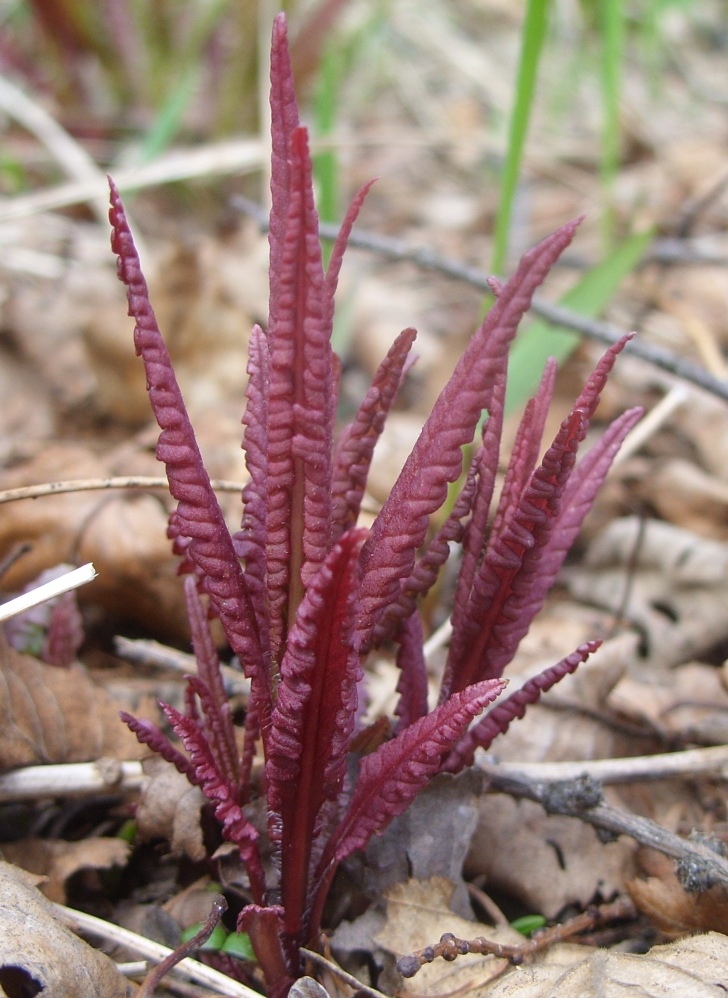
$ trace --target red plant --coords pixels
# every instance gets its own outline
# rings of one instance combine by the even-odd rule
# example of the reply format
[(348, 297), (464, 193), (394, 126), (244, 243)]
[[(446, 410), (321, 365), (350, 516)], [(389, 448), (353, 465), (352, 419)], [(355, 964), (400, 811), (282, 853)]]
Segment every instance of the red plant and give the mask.
[[(307, 132), (299, 123), (282, 14), (274, 26), (271, 66), (272, 154), (270, 240), (270, 306), (267, 332), (256, 326), (251, 335), (244, 445), (250, 480), (243, 493), (242, 529), (231, 536), (211, 487), (151, 305), (118, 192), (112, 187), (113, 244), (135, 322), (135, 343), (145, 365), (151, 403), (161, 430), (157, 451), (178, 504), (169, 531), (190, 575), (185, 585), (200, 675), (190, 679), (187, 713), (164, 708), (188, 755), (174, 748), (158, 729), (124, 715), (137, 736), (176, 765), (212, 802), (225, 836), (237, 845), (248, 872), (252, 902), (241, 912), (240, 927), (248, 931), (271, 996), (282, 996), (302, 969), (301, 946), (317, 945), (325, 896), (340, 862), (383, 830), (438, 772), (460, 770), (534, 700), (587, 658), (599, 642), (587, 643), (495, 706), (474, 728), (471, 723), (506, 685), (501, 677), (555, 578), (622, 440), (641, 414), (635, 408), (616, 420), (580, 464), (574, 462), (608, 374), (626, 339), (607, 351), (538, 467), (537, 457), (556, 370), (549, 363), (537, 395), (526, 408), (491, 526), (489, 512), (498, 462), (509, 346), (534, 291), (574, 234), (577, 222), (568, 224), (527, 253), (472, 340), (437, 401), (401, 473), (369, 531), (356, 526), (372, 452), (403, 376), (415, 332), (405, 329), (384, 359), (357, 414), (333, 442), (339, 366), (330, 344), (336, 284), (346, 240), (367, 189), (356, 196), (324, 272), (313, 198)], [(399, 646), (400, 697), (395, 735), (361, 759), (353, 786), (346, 768), (358, 723), (358, 689), (367, 652), (390, 639)], [(432, 585), (453, 541), (463, 548), (452, 617), (453, 633), (438, 706), (428, 712), (419, 599)], [(240, 757), (200, 594), (205, 593), (252, 685)], [(276, 873), (272, 883), (264, 872), (258, 831), (245, 814), (252, 793), (251, 766), (257, 742), (262, 742), (268, 837)], [(488, 415), (461, 494), (438, 534), (428, 541), (430, 521), (461, 474), (463, 446), (472, 442), (484, 409)]]

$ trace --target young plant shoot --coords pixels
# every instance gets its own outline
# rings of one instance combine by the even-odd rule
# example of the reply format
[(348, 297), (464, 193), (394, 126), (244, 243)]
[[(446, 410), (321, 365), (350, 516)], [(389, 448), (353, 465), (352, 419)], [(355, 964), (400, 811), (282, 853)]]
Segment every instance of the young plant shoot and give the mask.
[[(127, 290), (137, 352), (145, 365), (150, 401), (161, 430), (157, 450), (177, 503), (168, 531), (182, 562), (198, 675), (190, 679), (186, 713), (163, 707), (184, 753), (151, 724), (123, 715), (138, 737), (184, 773), (211, 801), (225, 837), (236, 845), (249, 877), (251, 901), (240, 914), (238, 929), (248, 932), (271, 998), (282, 998), (302, 971), (301, 947), (318, 946), (324, 902), (338, 865), (386, 827), (438, 773), (459, 771), (546, 690), (585, 660), (599, 642), (585, 644), (472, 722), (504, 691), (503, 673), (543, 602), (622, 441), (641, 414), (635, 408), (617, 419), (580, 463), (574, 463), (610, 369), (626, 338), (607, 351), (539, 463), (541, 438), (554, 386), (555, 365), (549, 362), (537, 393), (525, 409), (497, 508), (490, 514), (499, 456), (509, 346), (534, 292), (575, 233), (577, 222), (567, 224), (527, 253), (465, 350), (370, 530), (356, 525), (373, 450), (406, 371), (415, 332), (408, 328), (395, 340), (352, 422), (336, 435), (335, 418), (340, 364), (331, 347), (335, 292), (346, 241), (368, 188), (356, 195), (324, 271), (313, 193), (307, 131), (299, 123), (283, 14), (273, 28), (271, 67), (272, 161), (270, 235), (270, 302), (267, 328), (251, 331), (243, 441), (250, 479), (242, 494), (242, 528), (231, 535), (212, 489), (152, 307), (117, 188), (111, 183), (112, 243)], [(389, 739), (359, 759), (354, 780), (348, 760), (362, 720), (358, 708), (365, 657), (385, 642), (397, 646), (399, 703)], [(453, 631), (437, 708), (428, 711), (419, 602), (434, 583), (453, 543), (463, 552), (452, 612)], [(252, 686), (240, 751), (207, 622), (209, 608), (217, 617)], [(430, 522), (461, 475), (464, 447), (473, 441), (484, 411), (489, 413), (459, 496), (439, 531), (431, 537)], [(264, 794), (268, 826), (263, 833), (249, 820), (247, 804)], [(264, 759), (263, 779), (252, 777), (256, 752)]]

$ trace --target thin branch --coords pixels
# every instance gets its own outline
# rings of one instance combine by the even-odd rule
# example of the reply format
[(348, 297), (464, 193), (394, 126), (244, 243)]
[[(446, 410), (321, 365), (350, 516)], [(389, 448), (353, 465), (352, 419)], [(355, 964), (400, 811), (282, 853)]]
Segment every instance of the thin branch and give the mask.
[(7, 620), (17, 615), (88, 583), (97, 577), (97, 573), (92, 563), (88, 563), (55, 579), (36, 587), (13, 598), (0, 605), (0, 622)]
[(153, 998), (156, 989), (167, 975), (187, 956), (203, 945), (207, 941), (228, 907), (227, 902), (223, 895), (217, 894), (214, 898), (210, 913), (200, 929), (194, 936), (179, 946), (156, 966), (150, 969), (137, 993), (137, 998)]
[(718, 884), (728, 886), (728, 860), (699, 840), (686, 840), (663, 828), (655, 822), (609, 804), (603, 799), (601, 783), (589, 775), (563, 780), (538, 779), (514, 768), (506, 772), (497, 764), (480, 763), (480, 767), (488, 777), (490, 788), (517, 798), (526, 798), (541, 804), (549, 814), (560, 814), (577, 818), (590, 824), (608, 836), (628, 835), (637, 841), (677, 860), (677, 874), (694, 888), (699, 884), (701, 889)]
[[(210, 143), (200, 147), (184, 149), (175, 149), (149, 163), (116, 170), (114, 176), (119, 189), (126, 192), (181, 180), (232, 173), (249, 173), (259, 169), (265, 157), (262, 143), (256, 139), (245, 138)], [(4, 199), (0, 207), (0, 223), (108, 196), (106, 177), (100, 176), (46, 188), (12, 198)]]
[[(679, 751), (648, 756), (607, 759), (583, 762), (507, 763), (497, 763), (497, 772), (507, 775), (512, 773), (537, 781), (560, 780), (571, 780), (586, 775), (606, 785), (677, 778), (692, 778), (698, 776), (711, 776), (724, 779), (728, 777), (728, 744), (712, 747)], [(490, 762), (485, 761), (481, 766), (489, 775), (492, 771)]]
[[(414, 247), (402, 241), (354, 228), (349, 238), (349, 245), (375, 252), (379, 255), (393, 260), (410, 262), (421, 268), (436, 271), (454, 279), (468, 284), (486, 293), (492, 293), (488, 276), (478, 269), (452, 260), (426, 248)], [(698, 365), (683, 359), (653, 344), (634, 338), (625, 351), (654, 366), (728, 401), (728, 382), (717, 378)], [(560, 305), (549, 302), (536, 294), (532, 299), (531, 310), (549, 323), (572, 330), (590, 339), (610, 345), (624, 337), (624, 330), (610, 323), (585, 318)], [(263, 231), (267, 228), (267, 217), (256, 203), (236, 195), (232, 200), (233, 206), (252, 217)], [(320, 235), (326, 239), (335, 239), (339, 227), (334, 224), (320, 223)]]
[(145, 778), (141, 763), (137, 761), (121, 761), (109, 758), (103, 758), (94, 762), (51, 765), (27, 766), (0, 775), (0, 803), (49, 797), (79, 796), (115, 793), (139, 789)]
[[(153, 962), (158, 962), (167, 958), (173, 951), (169, 948), (116, 925), (91, 915), (57, 904), (52, 904), (55, 912), (62, 922), (75, 931), (98, 937), (136, 952)], [(171, 969), (171, 975), (195, 982), (229, 998), (261, 998), (260, 994), (252, 989), (188, 957)]]
[(357, 994), (369, 996), (369, 998), (388, 998), (383, 993), (374, 988), (363, 983), (339, 966), (320, 954), (306, 948), (301, 947), (300, 953), (307, 959), (326, 969), (345, 983), (354, 988)]
[(491, 955), (508, 960), (514, 966), (520, 965), (527, 958), (545, 950), (556, 943), (571, 939), (578, 934), (589, 931), (610, 922), (635, 919), (637, 912), (631, 898), (625, 896), (598, 907), (594, 906), (564, 923), (553, 926), (537, 933), (529, 939), (517, 944), (504, 944), (482, 937), (466, 940), (457, 938), (451, 933), (443, 934), (439, 942), (401, 958), (397, 963), (397, 968), (404, 978), (413, 977), (422, 966), (440, 957), (450, 962), (460, 955), (471, 954)]
[(105, 176), (83, 147), (35, 100), (5, 77), (0, 77), (0, 109), (24, 127), (45, 147), (65, 172), (77, 183), (95, 185), (100, 196), (92, 201), (92, 207), (99, 221), (107, 225), (107, 207), (105, 202), (103, 184)]
[[(153, 640), (145, 639), (131, 639), (117, 635), (114, 639), (114, 651), (120, 657), (132, 663), (173, 670), (188, 675), (197, 674), (197, 662), (194, 655), (186, 653)], [(240, 670), (226, 665), (220, 665), (228, 696), (250, 694), (250, 682)]]
[[(119, 477), (67, 480), (21, 487), (0, 491), (0, 504), (25, 499), (35, 499), (43, 496), (84, 491), (119, 489), (162, 489), (169, 492), (169, 482), (165, 476), (121, 476)], [(211, 480), (211, 486), (215, 491), (240, 493), (244, 487), (243, 483), (226, 480)]]

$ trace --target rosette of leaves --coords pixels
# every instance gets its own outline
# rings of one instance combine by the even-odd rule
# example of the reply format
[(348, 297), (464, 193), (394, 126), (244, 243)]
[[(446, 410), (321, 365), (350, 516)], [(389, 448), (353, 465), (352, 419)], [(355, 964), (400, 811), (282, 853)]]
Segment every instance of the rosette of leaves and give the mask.
[[(617, 419), (580, 463), (574, 463), (611, 366), (624, 341), (607, 351), (539, 463), (540, 441), (554, 385), (555, 364), (548, 364), (536, 396), (525, 409), (495, 512), (490, 515), (499, 455), (509, 345), (538, 285), (574, 235), (577, 223), (569, 223), (527, 253), (472, 339), (436, 403), (388, 498), (368, 531), (356, 525), (372, 453), (407, 367), (415, 331), (408, 328), (397, 337), (351, 423), (335, 433), (340, 363), (331, 346), (335, 291), (346, 241), (368, 188), (355, 197), (324, 271), (314, 203), (307, 132), (300, 124), (282, 14), (273, 29), (271, 68), (272, 155), (270, 237), (270, 303), (267, 329), (253, 328), (250, 343), (243, 442), (250, 479), (242, 494), (242, 529), (230, 533), (209, 481), (152, 307), (118, 192), (112, 183), (112, 241), (134, 319), (136, 348), (145, 365), (150, 401), (161, 430), (157, 451), (177, 503), (169, 531), (188, 575), (185, 585), (199, 674), (189, 679), (186, 713), (163, 707), (187, 754), (177, 749), (154, 727), (124, 715), (139, 738), (177, 766), (211, 800), (225, 836), (236, 845), (249, 876), (251, 901), (240, 915), (239, 928), (248, 932), (270, 996), (283, 996), (302, 970), (301, 947), (318, 944), (324, 902), (338, 864), (386, 827), (437, 773), (459, 771), (546, 690), (586, 659), (599, 642), (587, 643), (507, 697), (474, 723), (505, 686), (502, 675), (550, 588), (623, 439), (641, 414), (635, 408)], [(463, 551), (452, 613), (453, 631), (437, 707), (429, 710), (419, 602), (434, 583), (453, 543)], [(361, 738), (360, 689), (366, 655), (385, 642), (395, 642), (400, 677), (391, 737), (349, 765)], [(218, 617), (251, 685), (242, 752), (238, 747), (215, 650), (207, 626), (208, 608)], [(461, 475), (464, 448), (473, 441), (485, 410), (488, 414), (460, 493), (441, 527), (432, 537), (430, 523)], [(271, 850), (273, 874), (263, 867), (261, 833), (246, 816), (246, 803), (262, 792), (267, 808), (266, 854)], [(265, 776), (256, 786), (251, 782), (252, 760), (261, 747)]]

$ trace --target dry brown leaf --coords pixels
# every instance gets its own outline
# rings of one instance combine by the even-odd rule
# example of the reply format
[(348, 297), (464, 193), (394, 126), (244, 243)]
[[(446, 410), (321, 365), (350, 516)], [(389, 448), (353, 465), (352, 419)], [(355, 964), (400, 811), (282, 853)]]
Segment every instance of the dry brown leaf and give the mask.
[(662, 670), (649, 676), (639, 677), (624, 676), (609, 694), (608, 703), (611, 708), (626, 717), (641, 721), (647, 720), (658, 730), (665, 732), (669, 736), (678, 736), (686, 742), (696, 741), (702, 744), (721, 744), (728, 741), (728, 692), (722, 682), (720, 669), (693, 661), (672, 670)]
[(594, 828), (578, 819), (546, 814), (539, 804), (526, 800), (515, 800), (505, 795), (498, 794), (484, 797), (480, 804), (480, 819), (466, 862), (466, 873), (468, 877), (486, 876), (485, 889), (502, 891), (520, 901), (526, 909), (554, 919), (568, 905), (576, 904), (582, 909), (599, 893), (604, 897), (609, 897), (621, 890), (626, 877), (633, 874), (633, 844), (624, 838), (606, 844), (600, 841)]
[(163, 910), (169, 915), (182, 930), (205, 921), (210, 913), (211, 901), (214, 891), (219, 890), (219, 886), (211, 886), (212, 882), (210, 876), (204, 876), (176, 893), (162, 905)]
[(451, 910), (467, 916), (472, 914), (466, 886), (462, 877), (463, 864), (478, 820), (478, 806), (483, 787), (483, 775), (474, 769), (455, 776), (443, 773), (418, 795), (405, 813), (397, 817), (383, 833), (374, 837), (364, 853), (354, 854), (346, 863), (347, 872), (359, 889), (375, 903), (392, 884), (435, 877), (443, 877), (455, 891), (450, 903)]
[(142, 750), (136, 739), (120, 720), (118, 704), (99, 686), (94, 683), (80, 664), (64, 669), (49, 666), (32, 657), (19, 653), (0, 640), (0, 771), (30, 764), (92, 761), (105, 756), (120, 759), (139, 759)]
[[(386, 919), (373, 939), (379, 948), (395, 958), (411, 953), (439, 940), (442, 933), (451, 932), (459, 938), (470, 939), (480, 935), (485, 935), (500, 942), (512, 944), (523, 941), (523, 937), (509, 927), (490, 928), (455, 915), (449, 907), (455, 886), (443, 877), (435, 877), (425, 881), (411, 880), (404, 884), (396, 885), (386, 892)], [(423, 967), (413, 979), (405, 980), (402, 988), (403, 992), (421, 995), (441, 995), (468, 987), (468, 995), (477, 995), (481, 987), (504, 969), (505, 961), (488, 956), (473, 954), (460, 957), (451, 964), (441, 959)]]
[(39, 887), (47, 898), (58, 903), (66, 903), (65, 885), (69, 878), (80, 870), (97, 869), (107, 869), (113, 866), (125, 866), (131, 846), (123, 840), (116, 838), (88, 837), (81, 841), (69, 841), (54, 839), (23, 839), (13, 843), (4, 843), (0, 851), (7, 862), (15, 864), (24, 870), (44, 877), (44, 881)]
[[(165, 250), (160, 260), (146, 267), (152, 303), (188, 407), (193, 414), (205, 408), (230, 409), (237, 419), (246, 377), (247, 339), (253, 323), (267, 312), (266, 267), (258, 252), (266, 242), (249, 228), (226, 241), (204, 237)], [(86, 350), (98, 384), (95, 397), (97, 408), (122, 422), (146, 423), (150, 416), (143, 369), (135, 355), (129, 320), (120, 304), (118, 293), (107, 297), (82, 328)]]
[[(0, 521), (0, 556), (22, 540), (32, 544), (30, 552), (19, 559), (3, 578), (4, 589), (17, 591), (51, 565), (92, 561), (98, 572), (97, 580), (80, 595), (81, 601), (93, 601), (106, 607), (116, 618), (133, 619), (164, 637), (187, 635), (187, 618), (179, 579), (166, 535), (167, 513), (163, 504), (164, 493), (157, 495), (134, 493), (85, 492), (54, 495), (31, 501), (17, 501), (3, 506)], [(69, 479), (104, 478), (123, 472), (77, 445), (55, 443), (27, 461), (0, 474), (0, 489)], [(159, 466), (150, 458), (146, 473), (160, 474)]]
[(728, 937), (712, 932), (653, 948), (645, 955), (599, 950), (584, 955), (584, 947), (558, 946), (551, 950), (537, 964), (515, 968), (481, 993), (488, 998), (725, 998), (726, 967), (728, 963)]
[(97, 306), (104, 301), (115, 301), (119, 319), (125, 312), (123, 302), (119, 301), (113, 259), (109, 259), (108, 240), (100, 226), (76, 223), (55, 213), (47, 213), (14, 223), (16, 246), (23, 245), (32, 251), (41, 251), (54, 272), (44, 276), (13, 273), (4, 275), (7, 298), (2, 322), (24, 361), (59, 410), (67, 411), (89, 402), (95, 387), (79, 331)]
[(170, 764), (159, 758), (151, 758), (144, 766), (150, 777), (143, 788), (136, 814), (138, 834), (143, 839), (163, 838), (170, 843), (173, 853), (177, 855), (186, 855), (197, 861), (203, 860), (207, 854), (204, 844), (200, 820), (200, 812), (205, 800), (199, 788), (191, 785), (185, 776), (181, 774)]
[(680, 527), (705, 537), (725, 541), (728, 537), (728, 481), (727, 477), (719, 478), (704, 471), (693, 462), (678, 458), (671, 458), (653, 465), (648, 475), (642, 477), (635, 483), (634, 494), (647, 505), (651, 505), (660, 517)]
[(646, 674), (653, 675), (656, 669), (671, 668), (696, 658), (728, 637), (728, 616), (725, 611), (728, 594), (728, 544), (699, 537), (690, 532), (660, 521), (650, 520), (643, 524), (634, 516), (613, 521), (590, 546), (583, 565), (569, 571), (567, 578), (572, 595), (616, 613), (621, 611), (625, 593), (630, 593), (625, 616), (640, 629), (645, 647), (641, 662)]
[(728, 935), (728, 891), (722, 884), (698, 891), (686, 891), (676, 875), (674, 860), (652, 850), (641, 849), (638, 857), (643, 874), (647, 874), (646, 879), (636, 878), (625, 884), (638, 908), (653, 921), (660, 930), (670, 937), (678, 937), (697, 931), (713, 930)]
[(135, 986), (122, 976), (110, 959), (81, 940), (55, 918), (52, 904), (33, 885), (33, 878), (7, 863), (0, 863), (0, 995), (42, 994), (52, 998), (130, 998), (136, 991)]
[(36, 375), (5, 349), (0, 354), (0, 396), (2, 403), (0, 410), (0, 464), (4, 464), (13, 459), (16, 448), (22, 449), (30, 441), (44, 440), (52, 435), (55, 423), (52, 404), (45, 387), (39, 384)]

